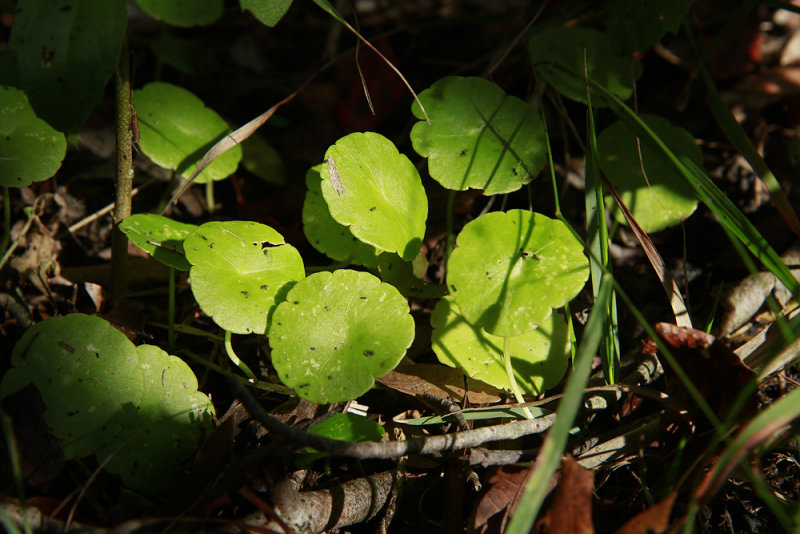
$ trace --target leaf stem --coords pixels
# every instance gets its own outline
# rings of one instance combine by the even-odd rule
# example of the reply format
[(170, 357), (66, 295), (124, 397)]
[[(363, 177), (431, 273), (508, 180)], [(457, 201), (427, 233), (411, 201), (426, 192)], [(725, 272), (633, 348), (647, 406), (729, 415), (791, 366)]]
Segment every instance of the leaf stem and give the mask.
[(230, 360), (250, 379), (254, 381), (256, 380), (256, 376), (245, 363), (238, 358), (233, 349), (231, 341), (232, 332), (227, 330), (226, 329), (225, 334), (224, 344), (226, 352)]
[(168, 319), (168, 345), (169, 353), (172, 354), (174, 349), (175, 325), (174, 315), (175, 309), (175, 268), (171, 267), (169, 269), (169, 277), (168, 282), (169, 286), (168, 291), (168, 308), (167, 313)]
[(4, 252), (9, 244), (10, 236), (10, 223), (11, 217), (10, 190), (8, 186), (3, 186), (2, 192), (3, 194), (3, 228), (2, 241), (0, 241), (0, 252)]
[[(523, 396), (513, 372), (510, 359), (510, 349), (511, 337), (509, 336), (504, 337), (503, 352), (503, 358), (506, 371), (512, 391), (518, 403), (523, 404), (525, 403)], [(523, 406), (523, 412), (528, 419), (533, 419), (533, 416), (527, 406)]]

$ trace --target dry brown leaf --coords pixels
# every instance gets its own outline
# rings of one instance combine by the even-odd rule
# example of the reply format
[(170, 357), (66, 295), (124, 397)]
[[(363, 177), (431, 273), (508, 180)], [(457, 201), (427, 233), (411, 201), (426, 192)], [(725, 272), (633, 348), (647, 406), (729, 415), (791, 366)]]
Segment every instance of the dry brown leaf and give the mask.
[[(464, 396), (464, 374), (460, 370), (443, 365), (429, 364), (415, 364), (400, 367), (376, 380), (386, 386), (410, 395), (420, 395), (428, 393), (445, 398), (449, 397), (460, 402)], [(503, 391), (478, 380), (467, 378), (467, 391), (470, 402), (479, 404), (500, 402)]]
[(514, 500), (527, 479), (529, 469), (512, 466), (501, 466), (490, 470), (485, 484), (486, 489), (475, 506), (471, 515), (470, 526), (470, 532), (479, 533), (487, 533), (501, 530), (500, 522), (491, 519), (505, 510)]
[(626, 522), (615, 534), (658, 534), (666, 532), (669, 526), (669, 519), (674, 502), (677, 496), (677, 492), (673, 492), (664, 499), (647, 509), (641, 512)]
[(592, 521), (592, 494), (594, 478), (594, 473), (581, 467), (570, 455), (566, 455), (561, 461), (561, 478), (555, 491), (555, 495), (551, 505), (537, 522), (538, 531), (544, 534), (552, 533), (565, 534), (594, 534), (595, 530)]

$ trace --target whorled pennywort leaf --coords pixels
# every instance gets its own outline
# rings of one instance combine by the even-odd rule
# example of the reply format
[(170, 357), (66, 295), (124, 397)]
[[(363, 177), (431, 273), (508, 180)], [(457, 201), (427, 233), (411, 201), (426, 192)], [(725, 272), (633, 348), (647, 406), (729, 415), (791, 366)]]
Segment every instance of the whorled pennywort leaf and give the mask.
[[(447, 296), (437, 304), (431, 316), (431, 324), (433, 328), (432, 347), (440, 362), (449, 366), (460, 368), (467, 376), (500, 388), (511, 388), (505, 368), (503, 357), (504, 338), (489, 334), (484, 330), (469, 323), (461, 314), (453, 298)], [(511, 338), (510, 358), (516, 381), (523, 392), (538, 395), (548, 388), (555, 386), (567, 371), (570, 342), (567, 324), (559, 314), (553, 313), (533, 330)]]
[(191, 267), (184, 254), (183, 243), (187, 236), (197, 229), (196, 225), (179, 222), (157, 214), (135, 214), (122, 221), (119, 225), (120, 230), (137, 246), (162, 263), (178, 270), (186, 271)]
[[(637, 138), (624, 122), (618, 120), (599, 134), (598, 139), (599, 166), (644, 231), (652, 232), (676, 225), (693, 213), (698, 203), (696, 194), (670, 162), (657, 149), (653, 149), (648, 142), (637, 142)], [(703, 163), (702, 153), (689, 132), (660, 117), (652, 115), (640, 116), (656, 134), (676, 153), (686, 156), (699, 166)], [(610, 195), (606, 200), (617, 220), (624, 223), (625, 218)]]
[[(536, 74), (548, 82), (561, 94), (573, 100), (586, 103), (586, 93), (585, 70), (590, 78), (624, 101), (633, 93), (633, 79), (638, 78), (642, 71), (640, 62), (627, 52), (623, 52), (617, 43), (606, 33), (598, 30), (573, 26), (557, 28), (533, 35), (529, 42), (529, 50)], [(592, 105), (596, 107), (606, 105), (598, 91), (592, 90)]]
[(421, 121), (414, 125), (410, 134), (413, 147), (417, 153), (428, 158), (429, 174), (446, 188), (455, 190), (482, 189), (486, 195), (491, 195), (516, 191), (535, 177), (544, 166), (546, 153), (544, 126), (537, 112), (525, 102), (507, 94), (496, 85), (483, 78), (450, 76), (439, 80), (419, 95), (430, 119), (428, 124), (416, 102), (412, 106), (412, 112)]
[(5, 75), (1, 82), (16, 86), (25, 91), (37, 115), (55, 128), (62, 131), (72, 130), (81, 124), (100, 101), (107, 83), (117, 66), (126, 28), (126, 0), (63, 0), (59, 1), (19, 0), (17, 4), (10, 36), (0, 69)]
[(350, 134), (340, 139), (326, 151), (325, 162), (320, 172), (322, 177), (321, 190), (332, 217), (341, 224), (347, 226), (356, 238), (383, 251), (395, 252), (408, 261), (413, 260), (419, 252), (424, 234), (427, 215), (427, 198), (418, 172), (410, 160), (399, 152), (392, 142), (379, 134), (371, 132)]
[(306, 184), (308, 188), (302, 211), (303, 230), (310, 244), (316, 249), (336, 261), (347, 261), (351, 263), (375, 269), (377, 265), (377, 258), (381, 251), (376, 250), (374, 246), (369, 245), (355, 238), (348, 227), (338, 223), (331, 215), (327, 204), (322, 196), (320, 171), (323, 165), (317, 165), (308, 170), (306, 174)]
[(482, 327), (491, 334), (504, 337), (520, 335), (532, 330), (550, 316), (553, 308), (561, 307), (577, 295), (584, 285), (589, 273), (589, 265), (581, 244), (561, 221), (524, 210), (511, 210), (507, 212), (492, 212), (481, 216), (466, 225), (457, 237), (457, 248), (453, 251), (448, 264), (447, 285), (461, 312), (469, 323)]
[(292, 4), (294, 0), (239, 0), (242, 9), (251, 11), (259, 21), (268, 26), (273, 27), (281, 20)]
[(111, 472), (119, 473), (126, 484), (140, 491), (157, 494), (168, 490), (180, 474), (183, 466), (213, 423), (214, 408), (207, 396), (197, 391), (197, 381), (190, 368), (179, 358), (168, 355), (157, 347), (146, 345), (137, 347), (122, 333), (102, 318), (80, 314), (73, 314), (46, 320), (28, 329), (15, 347), (11, 358), (12, 368), (6, 373), (0, 386), (0, 398), (10, 395), (30, 384), (36, 387), (45, 406), (44, 420), (58, 439), (67, 459), (96, 455), (100, 463), (111, 453), (117, 454), (108, 467)]
[(0, 86), (0, 185), (10, 187), (26, 187), (32, 183), (50, 178), (59, 168), (66, 152), (66, 140), (63, 134), (57, 131), (44, 121), (38, 118), (31, 107), (24, 92), (15, 88)]
[[(200, 99), (186, 89), (165, 82), (153, 82), (133, 92), (133, 101), (137, 112), (141, 139), (139, 145), (142, 151), (155, 163), (165, 168), (174, 170), (186, 179), (190, 176), (207, 150), (231, 131), (228, 125), (215, 111), (206, 107)], [(242, 157), (242, 147), (236, 145), (216, 159), (195, 180), (196, 184), (223, 179), (235, 172)]]
[(285, 295), (291, 286), (305, 275), (303, 262), (297, 250), (285, 242), (283, 236), (269, 226), (249, 221), (206, 222), (184, 240), (185, 257), (192, 265), (190, 272), (191, 289), (199, 305), (221, 328), (238, 334), (265, 333), (274, 307)]
[(168, 1), (158, 0), (136, 0), (140, 7), (149, 15), (154, 18), (175, 26), (186, 27), (211, 24), (223, 14), (223, 0), (172, 0)]
[(274, 313), (269, 333), (269, 341), (272, 348), (272, 362), (281, 381), (293, 389), (304, 399), (317, 403), (327, 403), (351, 400), (367, 392), (374, 383), (374, 377), (384, 376), (399, 363), (414, 338), (414, 322), (405, 298), (392, 286), (367, 273), (348, 270), (339, 270), (334, 272), (321, 272), (313, 274), (296, 284), (289, 292), (285, 301), (278, 305)]

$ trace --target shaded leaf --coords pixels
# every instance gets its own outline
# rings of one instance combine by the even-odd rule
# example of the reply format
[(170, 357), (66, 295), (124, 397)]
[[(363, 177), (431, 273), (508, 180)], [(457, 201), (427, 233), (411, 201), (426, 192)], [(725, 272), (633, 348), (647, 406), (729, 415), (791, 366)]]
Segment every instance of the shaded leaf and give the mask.
[(0, 185), (10, 187), (26, 187), (32, 183), (50, 178), (60, 167), (66, 152), (66, 140), (63, 134), (55, 130), (43, 120), (38, 118), (31, 107), (24, 92), (18, 89), (0, 86), (0, 121), (2, 132), (0, 141)]
[(503, 395), (503, 391), (480, 381), (470, 378), (466, 378), (466, 391), (465, 387), (465, 377), (461, 371), (452, 367), (435, 364), (414, 364), (401, 366), (376, 380), (386, 386), (409, 395), (422, 395), (427, 392), (440, 397), (448, 397), (460, 402), (467, 393), (470, 401), (477, 404), (492, 403), (500, 401)]
[(136, 0), (140, 7), (147, 13), (154, 18), (175, 26), (187, 27), (210, 24), (215, 21), (223, 14), (223, 0), (171, 0), (167, 2), (160, 0)]
[(554, 499), (551, 505), (537, 522), (538, 530), (544, 534), (554, 533), (563, 534), (591, 534), (595, 532), (592, 520), (592, 495), (594, 476), (592, 471), (583, 468), (568, 454), (561, 460), (561, 477), (555, 491)]
[(380, 441), (385, 433), (385, 431), (381, 425), (365, 417), (347, 413), (338, 413), (321, 422), (311, 425), (308, 429), (309, 433), (327, 437), (333, 439), (353, 442), (374, 441)]
[(501, 513), (505, 513), (507, 509), (514, 501), (518, 492), (529, 474), (529, 468), (523, 468), (512, 466), (501, 466), (496, 468), (492, 468), (487, 475), (486, 488), (475, 506), (471, 515), (470, 528), (474, 532), (500, 531), (499, 527), (493, 530), (488, 524), (491, 518)]
[(631, 518), (621, 527), (617, 530), (615, 534), (661, 534), (667, 532), (669, 525), (669, 520), (672, 510), (673, 505), (677, 496), (677, 492), (673, 492), (662, 500)]
[(624, 48), (632, 52), (644, 52), (662, 39), (667, 32), (677, 33), (692, 4), (691, 0), (644, 0), (633, 2), (626, 0), (611, 0), (606, 8), (609, 16), (608, 25), (609, 33), (622, 43)]
[(256, 18), (265, 25), (272, 27), (278, 23), (292, 5), (293, 0), (240, 0), (240, 4), (243, 10), (250, 10)]
[(183, 246), (184, 241), (188, 235), (197, 229), (196, 225), (179, 222), (157, 214), (134, 214), (121, 222), (119, 228), (133, 243), (159, 261), (173, 268), (184, 271), (189, 270), (190, 265), (185, 256)]

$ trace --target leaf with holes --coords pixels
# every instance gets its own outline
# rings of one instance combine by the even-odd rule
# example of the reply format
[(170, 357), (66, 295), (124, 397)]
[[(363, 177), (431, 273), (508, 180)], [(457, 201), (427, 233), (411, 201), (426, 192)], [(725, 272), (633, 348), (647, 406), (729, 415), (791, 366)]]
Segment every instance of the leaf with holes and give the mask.
[(286, 300), (276, 307), (269, 333), (269, 341), (272, 348), (272, 362), (282, 382), (293, 389), (303, 398), (319, 404), (352, 400), (365, 393), (372, 387), (375, 377), (383, 376), (396, 367), (414, 338), (414, 322), (405, 299), (393, 286), (383, 283), (371, 274), (349, 270), (340, 270), (333, 272), (318, 272), (299, 282), (290, 290)]
[(306, 174), (306, 184), (308, 189), (302, 210), (303, 230), (310, 243), (314, 248), (336, 261), (346, 261), (350, 263), (372, 268), (377, 267), (377, 256), (381, 253), (374, 247), (362, 242), (355, 238), (348, 227), (340, 224), (331, 216), (328, 206), (322, 196), (320, 171), (323, 165), (318, 165), (311, 168)]
[(0, 86), (0, 163), (0, 186), (25, 188), (32, 183), (48, 179), (59, 169), (66, 152), (66, 140), (63, 134), (55, 130), (44, 121), (38, 118), (31, 107), (24, 92), (18, 89)]
[[(504, 339), (487, 333), (481, 328), (473, 326), (460, 313), (453, 297), (446, 297), (437, 304), (431, 316), (431, 324), (433, 328), (432, 347), (440, 362), (450, 366), (459, 368), (468, 376), (500, 388), (511, 388), (504, 365), (503, 354)], [(553, 313), (533, 330), (511, 338), (510, 355), (512, 368), (518, 385), (525, 392), (537, 395), (557, 384), (566, 373), (570, 344), (567, 324), (559, 314)]]
[(493, 335), (506, 337), (520, 335), (532, 330), (550, 316), (553, 308), (561, 307), (577, 295), (588, 279), (589, 267), (582, 245), (562, 222), (537, 213), (521, 210), (512, 210), (507, 212), (492, 212), (479, 217), (466, 225), (457, 238), (457, 247), (453, 252), (448, 264), (447, 285), (457, 304), (460, 311), (469, 323), (483, 328)]
[(305, 275), (302, 259), (294, 247), (286, 243), (281, 235), (269, 226), (247, 221), (206, 222), (184, 240), (185, 257), (192, 265), (190, 272), (192, 293), (200, 306), (222, 329), (241, 334), (265, 333), (276, 303), (281, 301), (291, 286)]
[(137, 0), (141, 9), (154, 18), (175, 26), (186, 27), (211, 24), (223, 14), (223, 0), (173, 0), (166, 2), (162, 0)]
[(185, 256), (183, 246), (184, 241), (188, 235), (197, 229), (196, 225), (179, 222), (157, 214), (134, 214), (121, 222), (119, 228), (134, 244), (162, 263), (176, 269), (183, 271), (189, 270), (190, 265)]
[(2, 83), (16, 86), (25, 91), (37, 115), (55, 128), (62, 131), (73, 130), (83, 122), (100, 101), (109, 79), (116, 70), (126, 28), (126, 0), (63, 0), (59, 1), (21, 0), (17, 3), (10, 35), (2, 63), (4, 74)]
[[(586, 103), (586, 85), (584, 73), (585, 68), (590, 78), (624, 101), (633, 93), (633, 80), (641, 75), (641, 63), (629, 53), (622, 52), (608, 34), (595, 29), (576, 27), (559, 27), (533, 36), (529, 42), (529, 49), (536, 74), (551, 84), (561, 94), (573, 100)], [(604, 105), (604, 101), (598, 92), (592, 89), (592, 105), (596, 107)]]
[(407, 261), (413, 260), (419, 252), (424, 235), (427, 212), (427, 198), (418, 173), (411, 161), (399, 152), (392, 142), (377, 133), (368, 132), (350, 134), (340, 139), (326, 151), (324, 164), (320, 173), (322, 177), (321, 189), (331, 215), (340, 224), (347, 226), (356, 238), (381, 250), (397, 253)]
[(533, 108), (523, 101), (507, 94), (494, 84), (485, 79), (474, 77), (466, 78), (453, 76), (441, 79), (419, 95), (431, 121), (427, 123), (416, 101), (412, 106), (412, 112), (420, 120), (411, 130), (412, 145), (417, 153), (427, 158), (430, 175), (448, 189), (463, 190), (469, 188), (482, 189), (486, 195), (491, 195), (516, 191), (535, 177), (544, 166), (546, 153), (545, 136), (543, 122)]
[[(200, 99), (185, 89), (164, 82), (153, 82), (133, 92), (133, 101), (137, 112), (141, 139), (139, 146), (144, 153), (158, 165), (175, 171), (185, 178), (189, 177), (208, 149), (231, 131), (226, 122), (214, 111), (206, 107)], [(220, 156), (195, 179), (196, 184), (223, 179), (235, 172), (242, 157), (242, 147), (237, 145)]]
[[(698, 203), (696, 194), (670, 162), (662, 155), (660, 150), (654, 149), (646, 142), (637, 143), (636, 135), (621, 121), (617, 121), (603, 131), (598, 137), (599, 165), (643, 230), (652, 232), (676, 225), (693, 213)], [(691, 134), (682, 128), (671, 125), (666, 119), (651, 115), (640, 116), (674, 152), (689, 157), (699, 168), (703, 161), (702, 153)], [(624, 215), (616, 206), (612, 198), (608, 197), (607, 202), (618, 221), (625, 223)]]
[(111, 454), (116, 454), (107, 466), (107, 470), (120, 475), (127, 486), (150, 493), (162, 493), (168, 490), (183, 471), (185, 461), (189, 459), (207, 432), (213, 428), (214, 409), (208, 397), (197, 390), (197, 380), (193, 372), (180, 358), (168, 354), (160, 348), (150, 345), (137, 346), (138, 363), (143, 377), (142, 400), (134, 415), (136, 424), (130, 426), (111, 444), (97, 453), (97, 458), (101, 461)]

